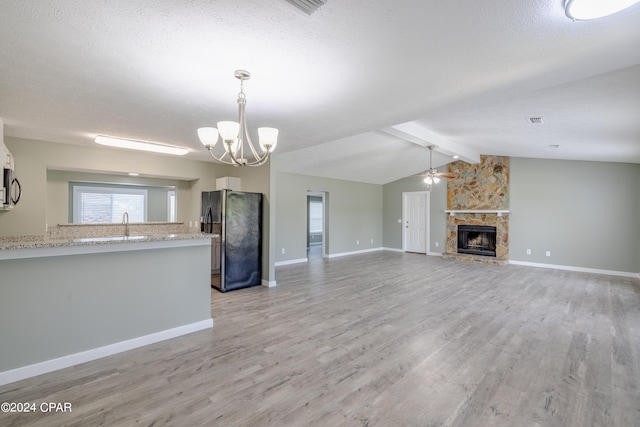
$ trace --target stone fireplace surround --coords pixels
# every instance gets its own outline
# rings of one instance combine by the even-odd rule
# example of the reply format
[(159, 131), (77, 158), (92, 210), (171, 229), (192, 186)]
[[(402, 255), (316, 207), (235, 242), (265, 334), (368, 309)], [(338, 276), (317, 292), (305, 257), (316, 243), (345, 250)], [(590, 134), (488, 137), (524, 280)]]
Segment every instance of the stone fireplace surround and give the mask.
[[(479, 164), (469, 164), (459, 161), (450, 164), (448, 170), (459, 174), (459, 178), (447, 180), (447, 217), (446, 248), (442, 258), (499, 265), (504, 265), (508, 264), (509, 220), (509, 158), (501, 156), (482, 156)], [(496, 227), (496, 257), (468, 254), (457, 253), (457, 243), (458, 239), (457, 230), (458, 225), (480, 225)]]

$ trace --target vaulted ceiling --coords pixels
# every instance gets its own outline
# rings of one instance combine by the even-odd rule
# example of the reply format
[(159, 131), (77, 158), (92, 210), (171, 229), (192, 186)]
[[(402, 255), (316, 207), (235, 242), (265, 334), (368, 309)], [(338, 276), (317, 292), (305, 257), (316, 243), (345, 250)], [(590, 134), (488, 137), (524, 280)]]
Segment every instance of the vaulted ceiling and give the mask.
[[(0, 114), (8, 136), (90, 146), (97, 133), (189, 147), (188, 158), (210, 160), (197, 137), (196, 128), (236, 118), (239, 85), (233, 74), (236, 69), (248, 69), (253, 76), (245, 84), (249, 127), (272, 126), (281, 129), (276, 156), (281, 170), (383, 185), (428, 168), (428, 145), (437, 145), (434, 166), (448, 163), (454, 153), (471, 162), (481, 154), (556, 159), (640, 163), (640, 3), (623, 12), (593, 21), (572, 21), (564, 15), (563, 0), (537, 2), (397, 0), (330, 0), (310, 16), (282, 0), (147, 0), (108, 2), (100, 0), (31, 2), (3, 0), (0, 9)], [(542, 123), (533, 124), (529, 118), (542, 118)]]

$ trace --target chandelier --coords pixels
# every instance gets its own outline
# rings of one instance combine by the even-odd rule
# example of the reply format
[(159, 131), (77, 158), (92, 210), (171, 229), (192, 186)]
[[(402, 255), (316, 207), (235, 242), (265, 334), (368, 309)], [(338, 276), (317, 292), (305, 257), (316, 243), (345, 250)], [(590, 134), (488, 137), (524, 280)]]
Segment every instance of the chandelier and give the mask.
[[(277, 144), (278, 129), (267, 127), (258, 128), (259, 145), (260, 153), (251, 141), (248, 131), (245, 112), (246, 98), (243, 89), (243, 83), (250, 78), (250, 73), (245, 70), (236, 70), (234, 76), (240, 80), (240, 91), (237, 99), (239, 115), (239, 122), (223, 121), (217, 123), (217, 128), (209, 127), (202, 127), (197, 130), (198, 136), (201, 142), (209, 152), (212, 157), (218, 162), (235, 166), (260, 166), (267, 162), (270, 155), (274, 150)], [(218, 149), (218, 156), (214, 152), (219, 137), (223, 141), (224, 152)]]

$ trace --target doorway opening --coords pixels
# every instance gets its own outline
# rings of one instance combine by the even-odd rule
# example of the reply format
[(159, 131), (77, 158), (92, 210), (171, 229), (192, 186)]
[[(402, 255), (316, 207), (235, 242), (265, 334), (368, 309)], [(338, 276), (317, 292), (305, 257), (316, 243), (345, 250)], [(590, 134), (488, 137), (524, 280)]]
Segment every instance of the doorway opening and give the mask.
[(307, 191), (307, 259), (323, 258), (326, 253), (326, 226), (327, 222), (326, 207), (326, 199), (327, 195), (325, 192)]

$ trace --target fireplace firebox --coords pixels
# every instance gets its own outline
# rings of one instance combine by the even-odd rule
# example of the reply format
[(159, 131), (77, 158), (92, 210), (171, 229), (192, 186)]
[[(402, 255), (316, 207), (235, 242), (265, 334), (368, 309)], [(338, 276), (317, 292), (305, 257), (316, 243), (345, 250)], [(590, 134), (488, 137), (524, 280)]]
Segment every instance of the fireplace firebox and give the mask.
[(491, 226), (469, 225), (458, 225), (457, 234), (457, 252), (460, 253), (487, 256), (496, 257), (496, 227)]

